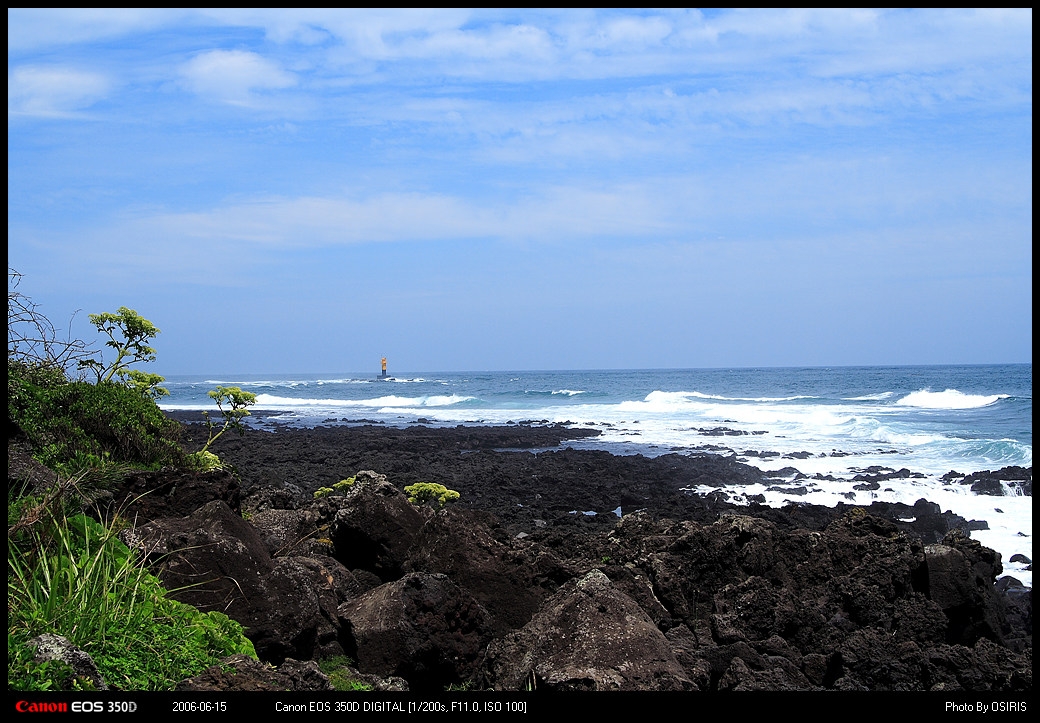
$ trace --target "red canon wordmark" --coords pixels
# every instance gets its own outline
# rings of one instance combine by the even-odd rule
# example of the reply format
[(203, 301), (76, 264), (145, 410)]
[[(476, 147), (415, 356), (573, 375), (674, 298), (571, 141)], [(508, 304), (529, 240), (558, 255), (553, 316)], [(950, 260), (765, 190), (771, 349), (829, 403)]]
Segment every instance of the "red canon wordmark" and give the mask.
[(32, 701), (20, 700), (15, 703), (15, 711), (22, 713), (56, 713), (69, 712), (70, 708), (68, 703), (61, 701)]
[[(15, 711), (21, 713), (100, 713), (105, 712), (105, 703), (101, 701), (74, 701), (70, 703), (65, 701), (40, 701), (20, 700), (15, 703)], [(136, 704), (133, 705), (136, 710)]]

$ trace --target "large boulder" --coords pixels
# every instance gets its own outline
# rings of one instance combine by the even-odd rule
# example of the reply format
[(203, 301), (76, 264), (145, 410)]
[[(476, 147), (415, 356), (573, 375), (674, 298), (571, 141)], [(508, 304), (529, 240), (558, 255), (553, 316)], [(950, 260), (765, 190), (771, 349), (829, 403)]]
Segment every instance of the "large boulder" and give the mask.
[(472, 679), (478, 664), (491, 638), (491, 616), (469, 593), (441, 574), (411, 573), (396, 581), (384, 584), (340, 606), (338, 612), (344, 623), (346, 651), (362, 673), (384, 676), (398, 676), (407, 680), (412, 691), (443, 691), (446, 686), (462, 684)]
[(1002, 571), (1000, 554), (969, 538), (957, 529), (947, 534), (942, 543), (924, 547), (929, 597), (941, 607), (949, 622), (947, 637), (949, 642), (972, 645), (982, 636), (998, 642), (1002, 642), (1002, 633), (1006, 626), (1005, 605), (995, 587), (997, 577)]
[(334, 501), (316, 500), (307, 505), (292, 509), (283, 509), (271, 508), (256, 512), (249, 517), (249, 521), (257, 530), (272, 556), (307, 555), (332, 555), (334, 550), (330, 535), (330, 522), (338, 509)]
[(696, 687), (676, 658), (669, 641), (632, 599), (616, 590), (607, 576), (598, 569), (566, 585), (546, 601), (545, 605), (525, 627), (493, 643), (488, 651), (484, 674), (487, 684), (497, 690), (521, 690), (525, 688), (560, 690), (691, 690)]
[(318, 655), (342, 654), (336, 609), (355, 587), (350, 573), (331, 557), (298, 557), (272, 558), (256, 529), (220, 501), (213, 501), (187, 517), (156, 520), (124, 535), (125, 541), (145, 552), (173, 597), (205, 611), (218, 609), (243, 625), (260, 658), (276, 664), (289, 657), (306, 660)]
[(520, 540), (513, 540), (510, 544), (497, 540), (483, 520), (484, 515), (472, 511), (447, 509), (431, 516), (415, 539), (411, 553), (405, 567), (406, 571), (446, 574), (457, 584), (467, 589), (494, 618), (495, 634), (504, 634), (526, 624), (549, 595), (574, 574), (574, 570), (568, 570), (548, 551)]
[(384, 475), (362, 470), (355, 475), (355, 480), (342, 499), (337, 499), (338, 508), (329, 525), (329, 538), (335, 551), (335, 555), (347, 568), (368, 570), (385, 582), (401, 577), (409, 551), (424, 522), (424, 517), (402, 492), (392, 485)]
[(206, 472), (164, 471), (157, 472), (141, 471), (131, 473), (122, 482), (111, 503), (111, 509), (125, 519), (136, 519), (140, 522), (172, 517), (183, 517), (189, 515), (210, 502), (220, 500), (236, 513), (241, 511), (242, 490), (238, 477), (223, 468)]
[(1026, 587), (1016, 578), (1009, 576), (999, 578), (995, 587), (1004, 604), (1005, 616), (1005, 624), (1001, 632), (1005, 644), (1017, 652), (1031, 651), (1032, 643), (1031, 635), (1032, 627), (1032, 589)]

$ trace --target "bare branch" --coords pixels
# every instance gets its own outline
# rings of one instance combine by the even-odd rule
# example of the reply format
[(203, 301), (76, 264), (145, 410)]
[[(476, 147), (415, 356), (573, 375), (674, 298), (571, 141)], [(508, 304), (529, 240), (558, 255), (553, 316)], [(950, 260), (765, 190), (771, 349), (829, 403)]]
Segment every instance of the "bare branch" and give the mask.
[(18, 291), (23, 275), (9, 267), (8, 314), (8, 359), (31, 366), (57, 369), (67, 372), (80, 361), (91, 358), (95, 352), (91, 346), (82, 340), (73, 338), (71, 331), (72, 323), (78, 311), (70, 319), (68, 329), (63, 337), (59, 335), (53, 324), (32, 299)]

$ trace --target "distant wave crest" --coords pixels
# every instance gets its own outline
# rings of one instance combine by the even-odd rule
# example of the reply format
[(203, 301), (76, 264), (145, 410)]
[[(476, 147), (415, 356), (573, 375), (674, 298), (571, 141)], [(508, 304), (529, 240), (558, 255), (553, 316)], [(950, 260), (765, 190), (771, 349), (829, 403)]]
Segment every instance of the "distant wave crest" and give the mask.
[(684, 402), (691, 399), (704, 400), (734, 401), (749, 402), (774, 402), (793, 401), (803, 399), (813, 399), (818, 397), (807, 395), (797, 395), (782, 397), (731, 397), (713, 394), (707, 394), (696, 391), (684, 392), (673, 392), (653, 391), (643, 401), (650, 402)]
[(1007, 394), (987, 395), (978, 395), (966, 394), (955, 389), (947, 389), (942, 392), (933, 392), (925, 388), (907, 395), (896, 402), (896, 405), (930, 409), (970, 409), (983, 407), (991, 405), (1001, 399), (1008, 398)]
[(345, 408), (356, 407), (375, 408), (398, 407), (402, 408), (421, 407), (446, 407), (474, 400), (476, 397), (457, 395), (433, 395), (418, 397), (406, 397), (391, 395), (370, 399), (359, 400), (290, 398), (260, 393), (257, 397), (257, 407), (287, 408), (306, 407), (328, 407)]

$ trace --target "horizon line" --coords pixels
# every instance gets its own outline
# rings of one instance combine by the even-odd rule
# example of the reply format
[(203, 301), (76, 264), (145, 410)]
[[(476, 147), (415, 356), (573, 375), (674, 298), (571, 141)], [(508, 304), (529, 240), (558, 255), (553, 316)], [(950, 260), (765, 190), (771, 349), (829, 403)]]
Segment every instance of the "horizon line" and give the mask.
[[(827, 369), (882, 368), (963, 367), (1002, 366), (1031, 366), (1031, 361), (1019, 362), (921, 363), (864, 364), (792, 365), (758, 365), (717, 367), (713, 366), (699, 367), (612, 367), (590, 368), (524, 368), (404, 370), (400, 372), (387, 372), (386, 380), (404, 375), (435, 374), (512, 373), (548, 373), (655, 372), (705, 371), (758, 370)], [(364, 376), (370, 374), (376, 379), (382, 378), (380, 369), (374, 370), (305, 371), (207, 372), (169, 372), (173, 376), (254, 376), (276, 374), (281, 376), (292, 375), (308, 376), (325, 375), (353, 375)]]

